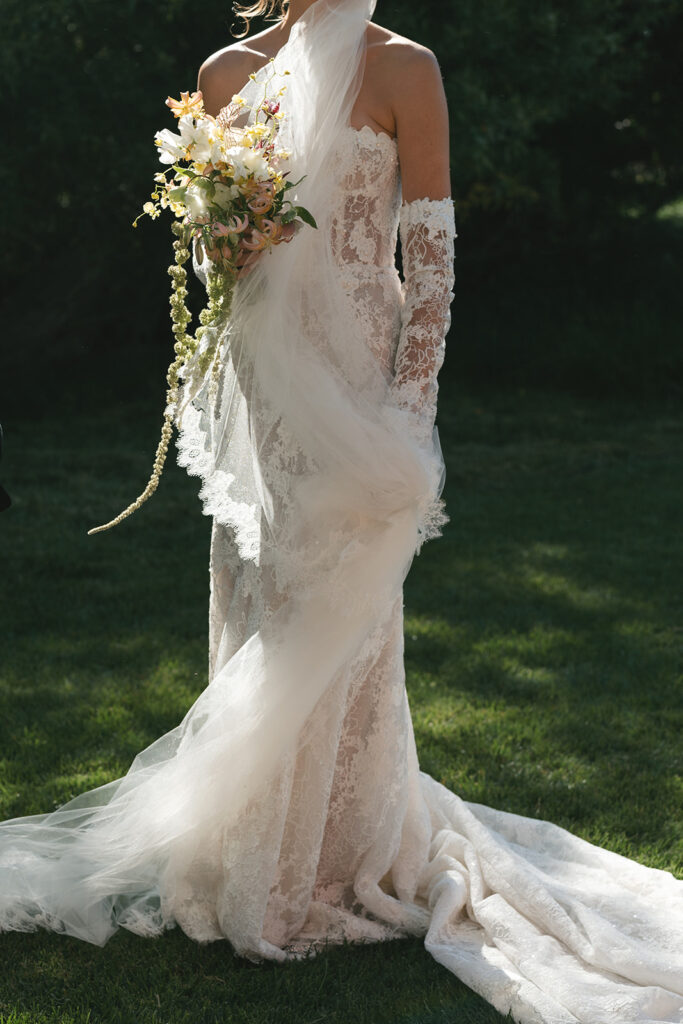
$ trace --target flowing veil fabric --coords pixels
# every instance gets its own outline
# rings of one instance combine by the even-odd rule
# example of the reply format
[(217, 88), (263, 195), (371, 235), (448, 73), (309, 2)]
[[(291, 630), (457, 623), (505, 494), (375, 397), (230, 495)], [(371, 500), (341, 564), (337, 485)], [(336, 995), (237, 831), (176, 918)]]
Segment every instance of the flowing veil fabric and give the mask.
[[(445, 471), (436, 429), (428, 437), (413, 412), (397, 404), (387, 374), (362, 332), (333, 255), (331, 182), (336, 144), (348, 123), (363, 75), (365, 33), (375, 0), (317, 0), (295, 24), (283, 49), (241, 89), (250, 102), (262, 95), (272, 72), (284, 75), (282, 145), (289, 150), (297, 201), (312, 211), (319, 224), (263, 257), (237, 287), (230, 323), (220, 334), (221, 374), (215, 393), (187, 366), (179, 415), (179, 462), (200, 478), (203, 509), (229, 536), (243, 565), (252, 568), (265, 598), (258, 628), (223, 661), (181, 723), (141, 752), (123, 777), (76, 797), (52, 812), (0, 822), (0, 930), (50, 928), (103, 946), (119, 926), (150, 937), (177, 923), (191, 867), (204, 863), (206, 876), (223, 869), (205, 852), (278, 782), (278, 769), (306, 732), (310, 751), (323, 750), (334, 714), (335, 681), (364, 651), (367, 638), (385, 631), (388, 611), (402, 607), (402, 585), (416, 551), (446, 522), (441, 495)], [(683, 882), (592, 845), (554, 825), (465, 802), (419, 770), (405, 694), (401, 692), (372, 741), (401, 747), (387, 763), (398, 779), (364, 779), (376, 811), (375, 846), (364, 859), (365, 879), (354, 878), (355, 895), (364, 904), (366, 936), (423, 935), (428, 952), (500, 1010), (524, 1024), (681, 1024), (683, 1020)], [(218, 910), (222, 934), (241, 952), (284, 959), (286, 952), (242, 928), (240, 916), (253, 894), (235, 883)], [(396, 661), (389, 666), (400, 683)]]

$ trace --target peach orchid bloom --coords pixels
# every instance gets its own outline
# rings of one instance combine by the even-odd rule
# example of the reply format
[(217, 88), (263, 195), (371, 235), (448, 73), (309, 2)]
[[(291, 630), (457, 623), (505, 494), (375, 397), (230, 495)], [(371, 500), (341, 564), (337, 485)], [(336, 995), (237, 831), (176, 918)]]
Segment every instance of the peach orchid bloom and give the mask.
[(165, 102), (177, 119), (188, 113), (194, 117), (198, 117), (204, 114), (202, 91), (196, 91), (191, 94), (187, 91), (181, 93), (181, 101), (176, 100), (169, 96)]

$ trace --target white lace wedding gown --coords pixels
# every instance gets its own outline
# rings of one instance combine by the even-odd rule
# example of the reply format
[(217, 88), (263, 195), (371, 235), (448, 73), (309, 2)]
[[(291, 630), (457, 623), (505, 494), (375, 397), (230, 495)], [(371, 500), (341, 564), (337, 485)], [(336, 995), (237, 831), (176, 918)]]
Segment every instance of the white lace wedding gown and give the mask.
[[(332, 200), (331, 247), (349, 318), (346, 326), (378, 371), (371, 395), (386, 385), (394, 406), (385, 416), (395, 434), (383, 435), (386, 482), (374, 466), (369, 487), (355, 489), (366, 450), (362, 435), (354, 459), (338, 458), (345, 486), (317, 492), (311, 457), (297, 444), (300, 405), (318, 400), (323, 374), (308, 389), (286, 379), (287, 362), (278, 367), (278, 387), (294, 390), (289, 419), (265, 419), (266, 386), (254, 415), (258, 354), (234, 356), (247, 342), (233, 335), (218, 408), (199, 397), (186, 406), (181, 424), (179, 462), (202, 479), (203, 510), (212, 516), (209, 685), (179, 727), (139, 754), (125, 777), (71, 800), (53, 813), (0, 822), (0, 930), (48, 928), (103, 945), (119, 926), (149, 937), (177, 924), (197, 942), (226, 939), (246, 958), (286, 960), (330, 940), (376, 941), (419, 934), (434, 957), (501, 1011), (526, 1024), (683, 1022), (683, 882), (590, 844), (554, 825), (463, 801), (419, 769), (404, 677), (402, 579), (418, 542), (437, 535), (445, 517), (432, 471), (428, 501), (418, 501), (418, 518), (403, 518), (404, 499), (392, 506), (381, 529), (378, 513), (407, 488), (392, 467), (389, 439), (409, 429), (405, 461), (416, 451), (439, 470), (438, 436), (432, 426), (452, 294), (454, 225), (451, 199), (402, 202), (397, 146), (389, 136), (347, 126), (338, 133), (328, 188)], [(303, 495), (333, 525), (325, 548), (313, 517), (298, 531), (296, 496)], [(363, 366), (346, 367), (342, 345), (329, 359), (342, 383), (354, 371), (348, 402), (364, 387)], [(315, 290), (305, 318), (321, 349), (330, 332), (319, 332)], [(334, 438), (314, 437), (316, 456), (337, 458)], [(332, 423), (342, 403), (334, 387), (324, 395)], [(400, 281), (393, 256), (400, 227), (405, 284)], [(302, 585), (301, 616), (287, 595)], [(223, 432), (230, 433), (230, 460), (221, 457)], [(247, 500), (247, 479), (262, 501)]]
[[(683, 882), (592, 845), (548, 822), (532, 820), (463, 801), (419, 769), (405, 685), (402, 600), (396, 600), (341, 671), (300, 734), (299, 741), (236, 827), (239, 840), (219, 834), (204, 859), (220, 869), (209, 873), (200, 864), (175, 910), (176, 921), (197, 940), (228, 937), (244, 956), (284, 959), (320, 940), (380, 940), (406, 934), (423, 935), (430, 953), (498, 1008), (525, 1023), (683, 1021)], [(452, 293), (455, 226), (452, 201), (423, 199), (402, 205), (396, 140), (367, 128), (344, 130), (338, 143), (334, 252), (366, 339), (404, 403), (418, 411), (417, 429), (431, 436)], [(256, 561), (241, 559), (230, 529), (214, 522), (211, 549), (210, 676), (214, 676), (268, 614), (269, 592)], [(399, 227), (406, 284), (402, 288), (393, 256)], [(182, 447), (181, 462), (192, 471), (194, 438), (190, 432)], [(202, 497), (216, 513), (221, 498), (208, 485)]]

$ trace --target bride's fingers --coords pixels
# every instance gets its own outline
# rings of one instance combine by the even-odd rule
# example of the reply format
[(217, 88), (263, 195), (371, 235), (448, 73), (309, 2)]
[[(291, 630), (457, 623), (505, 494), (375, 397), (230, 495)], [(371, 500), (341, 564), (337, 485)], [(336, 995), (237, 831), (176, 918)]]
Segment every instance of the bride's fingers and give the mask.
[(301, 222), (288, 223), (282, 227), (281, 241), (288, 242), (296, 234)]
[(237, 275), (237, 279), (245, 277), (250, 273), (261, 254), (260, 252), (246, 252), (245, 250), (241, 250), (238, 254), (236, 261), (236, 264), (239, 269)]

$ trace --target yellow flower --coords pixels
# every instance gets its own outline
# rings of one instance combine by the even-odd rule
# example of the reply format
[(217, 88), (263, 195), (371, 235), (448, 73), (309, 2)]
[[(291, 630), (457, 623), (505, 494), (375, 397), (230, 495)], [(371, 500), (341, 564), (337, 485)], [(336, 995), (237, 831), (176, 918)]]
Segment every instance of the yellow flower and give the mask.
[(240, 107), (244, 106), (246, 105), (246, 101), (242, 96), (238, 94), (234, 94), (231, 98), (231, 102)]
[(270, 134), (270, 129), (265, 125), (261, 123), (255, 123), (243, 131), (240, 144), (245, 147), (253, 147), (258, 140), (262, 137)]

